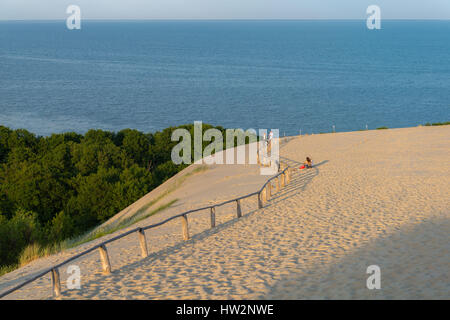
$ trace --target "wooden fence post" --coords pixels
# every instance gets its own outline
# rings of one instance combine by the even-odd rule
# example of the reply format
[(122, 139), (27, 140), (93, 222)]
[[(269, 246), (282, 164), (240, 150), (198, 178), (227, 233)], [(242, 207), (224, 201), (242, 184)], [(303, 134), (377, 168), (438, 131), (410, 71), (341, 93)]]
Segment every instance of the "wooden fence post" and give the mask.
[(286, 184), (289, 184), (290, 180), (289, 168), (288, 170), (287, 168), (286, 173)]
[(211, 228), (214, 228), (216, 226), (215, 215), (215, 207), (211, 207), (210, 210), (211, 224)]
[(56, 268), (55, 268), (51, 270), (52, 283), (53, 289), (53, 294), (55, 297), (59, 297), (61, 294), (61, 290), (60, 277), (59, 270)]
[(268, 185), (267, 183), (267, 199), (269, 200), (272, 196), (272, 181), (269, 181)]
[(145, 258), (148, 256), (148, 252), (146, 239), (145, 232), (144, 230), (140, 228), (138, 231), (138, 235), (140, 244), (141, 252), (142, 257)]
[(100, 255), (102, 264), (103, 273), (106, 274), (110, 274), (111, 272), (111, 267), (109, 258), (106, 247), (105, 245), (101, 245), (99, 248)]
[(184, 241), (189, 240), (188, 222), (186, 214), (181, 216), (182, 220), (182, 227), (183, 239), (186, 240)]
[(281, 187), (284, 188), (285, 184), (285, 173), (283, 173), (280, 175), (281, 179)]
[(263, 208), (262, 197), (262, 192), (261, 190), (258, 194), (258, 209), (259, 209)]
[(236, 206), (237, 212), (237, 217), (240, 218), (242, 217), (242, 212), (240, 202), (240, 200), (236, 200), (237, 208)]
[(277, 178), (277, 192), (280, 192), (281, 188), (281, 176), (280, 174)]

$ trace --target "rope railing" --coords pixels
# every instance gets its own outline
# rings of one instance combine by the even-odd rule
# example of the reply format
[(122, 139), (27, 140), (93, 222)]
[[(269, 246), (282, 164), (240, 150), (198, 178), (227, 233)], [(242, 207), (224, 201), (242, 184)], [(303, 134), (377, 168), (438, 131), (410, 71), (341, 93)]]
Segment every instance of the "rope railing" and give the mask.
[[(140, 245), (142, 258), (148, 257), (148, 252), (145, 231), (165, 224), (177, 218), (181, 218), (182, 224), (182, 232), (184, 241), (189, 240), (188, 215), (199, 211), (210, 210), (211, 228), (216, 227), (215, 214), (216, 208), (231, 203), (236, 202), (236, 210), (237, 218), (242, 218), (241, 200), (257, 195), (258, 197), (258, 209), (263, 208), (265, 202), (271, 198), (272, 194), (281, 190), (284, 186), (290, 182), (290, 175), (292, 168), (280, 162), (280, 172), (268, 179), (258, 191), (236, 198), (212, 205), (190, 210), (173, 216), (167, 219), (157, 223), (142, 227), (138, 227), (106, 240), (57, 264), (50, 267), (19, 284), (1, 293), (0, 294), (0, 299), (18, 290), (28, 284), (33, 282), (49, 273), (51, 274), (53, 294), (56, 298), (61, 295), (61, 286), (59, 272), (59, 268), (66, 264), (98, 249), (101, 260), (103, 274), (111, 274), (111, 265), (106, 245), (110, 243), (123, 238), (131, 234), (137, 233)], [(275, 192), (272, 189), (272, 181), (276, 179)]]

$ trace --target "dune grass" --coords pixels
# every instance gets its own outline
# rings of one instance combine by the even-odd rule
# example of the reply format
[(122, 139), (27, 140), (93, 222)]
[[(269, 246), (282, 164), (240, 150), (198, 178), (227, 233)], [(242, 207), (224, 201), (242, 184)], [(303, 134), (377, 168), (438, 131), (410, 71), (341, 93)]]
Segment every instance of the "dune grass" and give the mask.
[(450, 125), (450, 121), (446, 121), (448, 122), (442, 122), (430, 123), (426, 123), (425, 126), (437, 126)]
[(36, 259), (52, 255), (62, 251), (67, 248), (67, 244), (64, 242), (44, 246), (37, 243), (30, 244), (24, 248), (19, 257), (19, 262), (13, 265), (3, 266), (0, 267), (0, 276), (7, 273), (14, 271), (16, 269), (24, 266)]
[(0, 266), (0, 276), (4, 275), (5, 274), (13, 271), (19, 267), (18, 265), (10, 265), (6, 266)]
[[(178, 201), (178, 199), (174, 199), (165, 204), (162, 205), (155, 209), (150, 212), (140, 216), (136, 214), (129, 218), (125, 219), (116, 225), (110, 226), (105, 226), (107, 227), (97, 229), (97, 230), (89, 235), (89, 236), (79, 240), (74, 240), (68, 241), (72, 243), (70, 243), (69, 248), (77, 246), (91, 241), (110, 234), (115, 232), (121, 229), (126, 228), (153, 215), (159, 212), (164, 210), (169, 207), (173, 204)], [(148, 203), (145, 207), (148, 208), (149, 207)], [(144, 207), (140, 209), (140, 210), (144, 210)]]
[[(179, 178), (163, 192), (158, 196), (141, 207), (130, 217), (120, 220), (114, 222), (109, 225), (102, 227), (97, 227), (90, 231), (74, 239), (68, 240), (70, 248), (96, 239), (131, 225), (163, 210), (169, 207), (179, 199), (173, 200), (157, 208), (149, 213), (146, 213), (148, 209), (157, 203), (171, 193), (179, 188), (185, 181), (189, 177), (197, 173), (207, 170), (209, 166), (201, 165), (190, 172)], [(144, 214), (144, 217), (140, 216)]]

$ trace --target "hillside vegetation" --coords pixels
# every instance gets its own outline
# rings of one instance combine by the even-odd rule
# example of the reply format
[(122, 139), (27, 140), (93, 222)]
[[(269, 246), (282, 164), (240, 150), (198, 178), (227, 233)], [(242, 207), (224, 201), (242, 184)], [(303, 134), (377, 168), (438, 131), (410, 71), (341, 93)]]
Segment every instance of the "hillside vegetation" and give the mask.
[[(37, 256), (56, 251), (63, 240), (78, 236), (94, 228), (143, 196), (186, 167), (186, 164), (176, 165), (171, 161), (171, 150), (178, 142), (171, 141), (171, 133), (178, 128), (186, 128), (193, 134), (193, 125), (184, 125), (177, 127), (171, 127), (155, 133), (143, 133), (136, 130), (126, 129), (116, 133), (99, 130), (91, 130), (84, 134), (70, 133), (56, 134), (46, 137), (41, 137), (22, 129), (13, 130), (0, 125), (0, 274), (7, 272)], [(203, 124), (203, 132), (214, 126)], [(225, 130), (221, 127), (215, 127), (221, 131), (225, 138)], [(210, 143), (204, 142), (203, 148)]]

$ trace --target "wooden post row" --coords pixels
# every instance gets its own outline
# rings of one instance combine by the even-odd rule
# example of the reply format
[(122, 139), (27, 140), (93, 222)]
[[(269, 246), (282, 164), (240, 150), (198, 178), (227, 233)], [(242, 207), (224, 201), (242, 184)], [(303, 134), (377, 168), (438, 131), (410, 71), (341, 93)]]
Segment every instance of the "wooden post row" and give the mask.
[[(101, 259), (103, 274), (111, 274), (111, 266), (107, 250), (105, 245), (100, 245), (99, 250)], [(53, 285), (53, 293), (55, 297), (59, 297), (61, 293), (60, 276), (57, 268), (51, 270), (52, 281)], [(272, 196), (272, 186), (270, 181), (262, 191), (258, 195), (258, 208), (263, 208), (263, 205), (266, 200)], [(148, 256), (148, 250), (144, 229), (139, 229), (138, 232), (141, 250), (141, 254), (144, 258)], [(277, 177), (278, 192), (288, 181), (289, 183), (289, 172), (288, 171)], [(187, 215), (182, 215), (182, 231), (184, 240), (188, 240), (189, 238), (188, 224)], [(210, 208), (211, 224), (211, 228), (215, 228), (215, 207)], [(238, 218), (242, 217), (242, 211), (240, 203), (240, 200), (236, 200), (237, 210), (237, 216)]]
[(138, 235), (140, 244), (141, 252), (142, 257), (145, 258), (148, 256), (148, 251), (146, 239), (145, 232), (143, 229), (139, 229), (138, 231)]
[(188, 222), (186, 214), (181, 216), (182, 220), (182, 227), (183, 239), (186, 240), (184, 241), (189, 240)]

